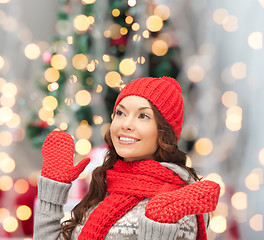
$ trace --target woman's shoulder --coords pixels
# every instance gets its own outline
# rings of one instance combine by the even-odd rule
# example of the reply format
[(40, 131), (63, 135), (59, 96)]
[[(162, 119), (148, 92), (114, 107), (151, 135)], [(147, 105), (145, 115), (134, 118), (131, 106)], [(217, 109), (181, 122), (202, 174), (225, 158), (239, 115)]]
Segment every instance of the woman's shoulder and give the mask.
[(188, 171), (184, 168), (174, 163), (162, 162), (160, 164), (165, 167), (171, 170), (177, 174), (180, 178), (186, 182), (190, 183), (194, 183), (196, 181), (191, 177), (190, 176), (190, 175)]

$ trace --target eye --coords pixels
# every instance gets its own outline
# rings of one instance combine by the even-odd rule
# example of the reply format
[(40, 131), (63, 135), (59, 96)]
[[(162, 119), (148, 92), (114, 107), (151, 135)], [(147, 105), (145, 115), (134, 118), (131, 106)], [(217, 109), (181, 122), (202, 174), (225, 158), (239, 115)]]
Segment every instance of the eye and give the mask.
[(120, 110), (116, 110), (115, 112), (115, 116), (121, 116), (126, 115)]
[(144, 119), (150, 119), (150, 118), (147, 114), (143, 113), (140, 113), (139, 118)]

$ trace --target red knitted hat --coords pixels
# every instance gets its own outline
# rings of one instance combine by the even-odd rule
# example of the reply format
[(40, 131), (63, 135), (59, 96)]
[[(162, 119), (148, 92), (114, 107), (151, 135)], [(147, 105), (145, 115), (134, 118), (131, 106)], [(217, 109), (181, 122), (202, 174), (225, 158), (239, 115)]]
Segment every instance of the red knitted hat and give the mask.
[(179, 84), (175, 79), (169, 77), (155, 78), (147, 77), (145, 78), (140, 78), (129, 83), (124, 87), (117, 98), (115, 103), (114, 110), (115, 112), (116, 107), (122, 99), (128, 96), (133, 95), (142, 97), (150, 101), (160, 112), (164, 118), (173, 128), (177, 138), (177, 141), (179, 141), (184, 117), (184, 106), (181, 88)]

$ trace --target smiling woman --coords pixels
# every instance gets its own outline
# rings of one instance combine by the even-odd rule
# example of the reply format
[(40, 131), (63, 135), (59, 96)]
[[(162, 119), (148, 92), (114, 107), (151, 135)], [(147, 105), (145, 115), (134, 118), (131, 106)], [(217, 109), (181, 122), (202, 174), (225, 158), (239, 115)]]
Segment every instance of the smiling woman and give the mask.
[(128, 96), (123, 99), (119, 103), (114, 114), (114, 118), (111, 125), (110, 129), (111, 139), (113, 143), (115, 149), (118, 155), (120, 156), (126, 161), (130, 162), (138, 160), (142, 160), (153, 159), (153, 156), (156, 151), (158, 147), (157, 139), (158, 133), (157, 125), (152, 108), (149, 102), (144, 98), (137, 96)]
[(106, 133), (105, 140), (108, 146), (103, 165), (94, 170), (88, 193), (72, 211), (72, 218), (60, 224), (63, 213), (62, 206), (66, 201), (71, 182), (76, 179), (91, 159), (84, 159), (77, 166), (73, 166), (74, 144), (73, 140), (69, 134), (59, 131), (52, 132), (47, 137), (42, 147), (43, 159), (43, 166), (41, 175), (38, 179), (39, 196), (40, 202), (35, 218), (35, 227), (34, 240), (41, 240), (47, 238), (51, 240), (62, 239), (95, 240), (99, 239), (114, 240), (165, 240), (169, 239), (194, 240), (207, 240), (205, 224), (207, 215), (202, 214), (215, 210), (218, 200), (220, 189), (219, 185), (211, 181), (200, 181), (194, 169), (186, 167), (186, 154), (179, 150), (177, 144), (180, 138), (184, 114), (184, 107), (181, 88), (177, 80), (167, 77), (161, 78), (143, 78), (132, 81), (123, 88), (116, 101), (114, 108), (114, 116), (110, 128)]

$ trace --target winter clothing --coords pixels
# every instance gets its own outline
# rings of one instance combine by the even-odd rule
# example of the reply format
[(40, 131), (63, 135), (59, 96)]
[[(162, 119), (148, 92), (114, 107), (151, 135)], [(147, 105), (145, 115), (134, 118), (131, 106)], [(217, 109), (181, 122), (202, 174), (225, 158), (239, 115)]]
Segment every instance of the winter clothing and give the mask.
[[(111, 227), (103, 240), (173, 240), (177, 239), (186, 240), (192, 240), (196, 239), (198, 230), (197, 227), (197, 218), (193, 215), (187, 215), (175, 223), (161, 223), (153, 221), (145, 216), (145, 209), (146, 205), (150, 200), (150, 198), (145, 198), (130, 210), (123, 216)], [(57, 182), (41, 176), (38, 179), (38, 187), (39, 191), (38, 195), (39, 201), (38, 207), (35, 216), (34, 233), (33, 240), (51, 240), (64, 239), (59, 237), (60, 229), (61, 231), (60, 222), (61, 219), (64, 215), (63, 206), (67, 201), (68, 192), (71, 186), (71, 184)], [(174, 164), (166, 163), (157, 163), (174, 171), (178, 175), (185, 181), (188, 181), (189, 173), (182, 168)], [(82, 230), (83, 225), (79, 225), (73, 230), (72, 240), (77, 240)], [(92, 213), (97, 206), (89, 210), (87, 217)], [(191, 184), (195, 181), (191, 180)]]
[[(219, 196), (218, 185), (209, 181), (200, 182), (199, 185), (195, 183), (184, 188), (185, 183), (181, 178), (172, 171), (163, 166), (159, 163), (153, 160), (149, 160), (130, 162), (125, 162), (119, 159), (114, 165), (113, 169), (107, 170), (106, 174), (107, 184), (107, 190), (110, 194), (98, 206), (90, 215), (78, 239), (83, 240), (93, 239), (94, 240), (104, 239), (105, 236), (114, 223), (129, 210), (139, 203), (146, 197), (148, 198), (153, 197), (157, 199), (150, 200), (146, 208), (146, 216), (153, 220), (165, 223), (175, 223), (186, 215), (200, 213), (209, 212), (215, 209), (218, 200), (217, 193)], [(203, 238), (197, 238), (197, 240), (202, 240), (206, 239), (206, 235), (203, 217), (202, 216), (198, 220), (199, 231), (198, 236), (203, 236)], [(172, 204), (168, 205), (168, 198), (170, 203), (175, 199), (179, 200)], [(172, 212), (169, 208), (173, 208)], [(203, 193), (206, 193), (205, 198)], [(185, 188), (189, 190), (184, 191)], [(186, 201), (181, 201), (183, 199)]]
[(122, 90), (118, 96), (114, 108), (114, 113), (117, 106), (121, 100), (125, 97), (133, 95), (139, 96), (144, 98), (150, 101), (160, 112), (164, 118), (173, 128), (177, 138), (177, 141), (179, 141), (184, 117), (184, 106), (181, 88), (179, 84), (175, 79), (169, 77), (155, 78), (148, 77), (135, 80), (127, 84)]
[(43, 176), (50, 179), (61, 182), (70, 183), (76, 179), (77, 179), (79, 175), (84, 169), (91, 160), (88, 158), (84, 159), (77, 165), (73, 167), (73, 161), (74, 151), (75, 147), (73, 138), (67, 133), (62, 131), (53, 131), (47, 136), (42, 147), (43, 162), (41, 174)]

